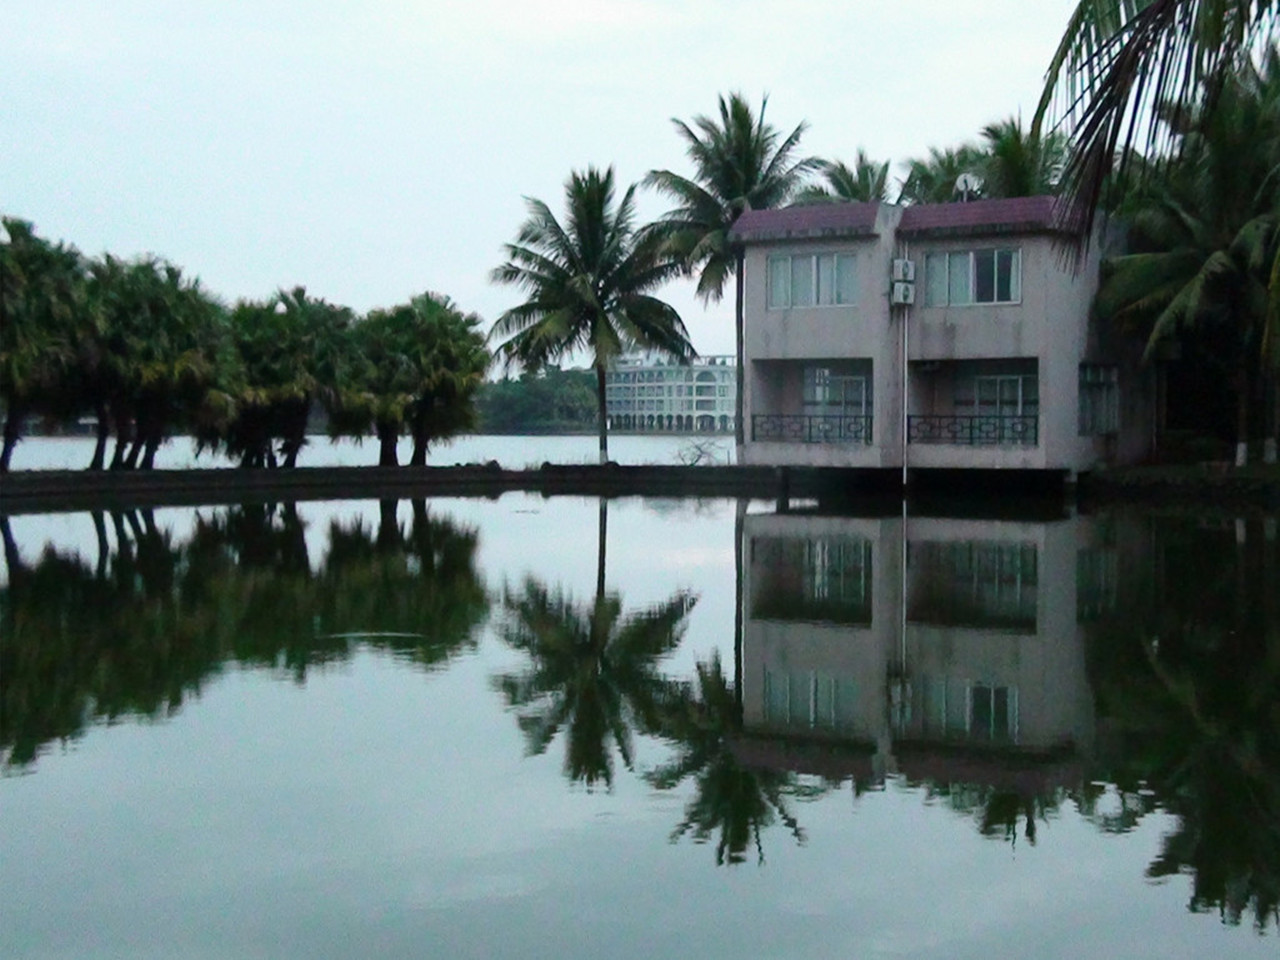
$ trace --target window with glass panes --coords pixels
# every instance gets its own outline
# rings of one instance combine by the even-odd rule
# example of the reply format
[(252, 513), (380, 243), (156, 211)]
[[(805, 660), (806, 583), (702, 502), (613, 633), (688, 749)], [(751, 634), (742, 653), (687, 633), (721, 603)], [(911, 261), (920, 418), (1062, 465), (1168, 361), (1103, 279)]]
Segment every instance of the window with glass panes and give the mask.
[(983, 248), (974, 250), (928, 253), (925, 257), (925, 306), (956, 306), (984, 304), (1018, 303), (1021, 299), (1021, 257), (1018, 248)]
[(825, 366), (807, 366), (804, 371), (803, 401), (806, 414), (823, 416), (871, 416), (871, 398), (867, 378), (863, 376), (842, 375)]
[(854, 304), (857, 296), (856, 259), (855, 255), (825, 252), (769, 257), (768, 262), (768, 309)]

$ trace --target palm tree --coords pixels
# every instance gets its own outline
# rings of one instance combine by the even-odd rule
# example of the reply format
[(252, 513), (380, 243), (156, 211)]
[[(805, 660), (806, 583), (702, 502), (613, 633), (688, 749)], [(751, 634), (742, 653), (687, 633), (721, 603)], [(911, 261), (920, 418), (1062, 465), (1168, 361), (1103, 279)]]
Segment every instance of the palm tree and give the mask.
[(4, 217), (0, 222), (9, 240), (0, 244), (0, 404), (4, 409), (3, 445), (0, 449), (0, 473), (7, 471), (25, 419), (34, 412), (63, 412), (65, 394), (74, 387), (74, 374), (93, 331), (95, 317), (85, 301), (83, 260), (75, 248), (39, 238), (30, 222)]
[(1056, 193), (1067, 157), (1067, 140), (1057, 132), (1042, 133), (1034, 129), (1025, 131), (1020, 117), (1011, 117), (1001, 121), (989, 124), (981, 131), (986, 153), (980, 171), (986, 197), (1001, 198), (1036, 196)]
[(1236, 465), (1246, 464), (1253, 376), (1260, 363), (1276, 363), (1275, 340), (1280, 321), (1275, 305), (1280, 295), (1280, 177), (1275, 173), (1280, 159), (1280, 55), (1273, 51), (1261, 69), (1250, 66), (1231, 76), (1219, 92), (1214, 108), (1181, 115), (1172, 107), (1162, 112), (1162, 123), (1173, 129), (1182, 157), (1163, 180), (1149, 184), (1123, 210), (1132, 218), (1132, 253), (1108, 261), (1094, 305), (1099, 316), (1138, 328), (1147, 336), (1148, 357), (1162, 340), (1176, 338), (1192, 327), (1211, 333), (1213, 351), (1201, 361), (1231, 365), (1237, 401)]
[(654, 290), (679, 272), (679, 265), (665, 253), (655, 236), (635, 231), (634, 184), (616, 204), (613, 168), (602, 172), (589, 166), (585, 174), (574, 171), (565, 185), (566, 220), (563, 226), (543, 201), (526, 197), (529, 216), (520, 229), (515, 242), (505, 245), (508, 260), (492, 272), (493, 281), (516, 286), (528, 294), (528, 300), (500, 315), (490, 335), (506, 339), (499, 348), (506, 358), (534, 372), (578, 349), (590, 350), (596, 377), (600, 463), (607, 462), (606, 370), (623, 352), (638, 348), (657, 350), (683, 361), (695, 356), (682, 320), (672, 306), (652, 295)]
[(956, 198), (958, 178), (964, 173), (980, 177), (987, 160), (986, 156), (981, 149), (971, 144), (965, 144), (955, 148), (940, 149), (931, 148), (927, 157), (908, 160), (907, 177), (902, 181), (898, 199), (898, 203), (948, 203)]
[(1064, 174), (1066, 220), (1083, 238), (1089, 235), (1103, 189), (1111, 178), (1114, 157), (1128, 157), (1135, 147), (1155, 156), (1171, 145), (1170, 130), (1157, 121), (1157, 106), (1167, 104), (1179, 115), (1189, 112), (1204, 97), (1210, 110), (1224, 82), (1264, 42), (1269, 44), (1280, 21), (1280, 5), (1273, 0), (1151, 0), (1142, 4), (1128, 0), (1079, 0), (1047, 71), (1045, 84), (1032, 127), (1038, 132), (1056, 103), (1059, 122), (1071, 130), (1071, 155)]
[(794, 158), (807, 124), (799, 123), (786, 138), (765, 121), (766, 97), (757, 116), (740, 92), (719, 97), (719, 119), (698, 115), (690, 125), (678, 119), (672, 120), (694, 167), (692, 179), (666, 170), (651, 170), (644, 181), (677, 204), (655, 225), (671, 252), (681, 260), (686, 271), (698, 273), (697, 294), (706, 303), (721, 300), (728, 277), (735, 278), (735, 326), (738, 370), (735, 415), (737, 445), (744, 443), (743, 404), (744, 369), (743, 294), (743, 249), (729, 241), (729, 231), (742, 212), (785, 206), (800, 190), (807, 176), (821, 167), (817, 158)]
[(889, 163), (872, 161), (863, 150), (858, 149), (855, 165), (851, 168), (842, 161), (821, 161), (819, 171), (826, 184), (810, 185), (800, 190), (795, 197), (796, 204), (806, 204), (832, 202), (882, 202), (888, 200), (888, 179)]

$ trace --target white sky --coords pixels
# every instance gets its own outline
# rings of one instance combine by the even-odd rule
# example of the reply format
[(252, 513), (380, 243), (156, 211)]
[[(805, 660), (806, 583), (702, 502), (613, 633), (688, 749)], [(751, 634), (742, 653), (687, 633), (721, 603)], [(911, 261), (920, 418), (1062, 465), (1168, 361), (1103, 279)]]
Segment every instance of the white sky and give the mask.
[[(44, 236), (71, 241), (88, 254), (153, 252), (172, 259), (226, 299), (268, 296), (276, 287), (304, 284), (311, 293), (364, 310), (436, 289), (491, 321), (520, 297), (487, 281), (525, 215), (522, 195), (541, 197), (559, 213), (563, 183), (572, 169), (613, 164), (625, 185), (657, 166), (690, 173), (670, 120), (715, 112), (717, 95), (740, 89), (753, 103), (769, 93), (768, 119), (783, 129), (808, 120), (803, 152), (852, 161), (858, 147), (895, 162), (974, 137), (984, 123), (1034, 110), (1043, 73), (1075, 0), (580, 0), (38, 0), (0, 0), (0, 212), (33, 220)], [(732, 353), (732, 297), (704, 311), (685, 282), (668, 290), (701, 353)], [(662, 214), (666, 203), (648, 195), (639, 208), (646, 219)]]

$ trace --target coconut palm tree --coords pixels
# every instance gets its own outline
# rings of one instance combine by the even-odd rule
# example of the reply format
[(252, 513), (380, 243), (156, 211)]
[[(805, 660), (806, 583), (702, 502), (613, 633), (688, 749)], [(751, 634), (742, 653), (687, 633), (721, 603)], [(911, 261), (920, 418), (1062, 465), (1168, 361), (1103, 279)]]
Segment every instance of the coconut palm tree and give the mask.
[(1108, 261), (1095, 302), (1097, 314), (1143, 332), (1149, 357), (1162, 340), (1177, 338), (1191, 326), (1212, 332), (1213, 351), (1200, 362), (1230, 364), (1237, 402), (1236, 465), (1245, 465), (1255, 374), (1275, 365), (1280, 293), (1280, 174), (1280, 54), (1272, 51), (1261, 69), (1248, 66), (1230, 77), (1218, 93), (1214, 107), (1182, 115), (1172, 106), (1162, 111), (1162, 122), (1173, 130), (1181, 157), (1161, 181), (1148, 184), (1124, 209), (1132, 221), (1131, 253)]
[(614, 170), (589, 167), (585, 173), (573, 172), (565, 186), (566, 219), (562, 225), (543, 201), (526, 197), (529, 214), (514, 242), (505, 246), (508, 260), (491, 273), (493, 281), (514, 286), (528, 294), (528, 299), (499, 316), (490, 336), (504, 338), (499, 349), (506, 359), (534, 372), (576, 350), (589, 350), (596, 376), (600, 463), (607, 462), (606, 372), (612, 362), (626, 351), (638, 348), (656, 350), (683, 361), (695, 356), (683, 322), (674, 308), (652, 294), (654, 290), (677, 274), (680, 267), (654, 235), (636, 232), (633, 185), (627, 188), (619, 202), (615, 200)]
[(898, 203), (947, 203), (956, 199), (958, 178), (964, 173), (980, 177), (988, 158), (979, 147), (969, 144), (965, 144), (958, 147), (945, 149), (931, 148), (927, 157), (908, 160), (907, 177), (902, 181), (898, 198)]
[(853, 168), (840, 161), (821, 161), (819, 172), (824, 183), (804, 187), (795, 195), (795, 204), (805, 204), (832, 202), (880, 202), (888, 200), (888, 179), (889, 163), (872, 161), (860, 148)]
[(983, 182), (985, 196), (995, 198), (1023, 197), (1056, 194), (1067, 157), (1067, 139), (1058, 132), (1042, 133), (1034, 129), (1024, 130), (1021, 117), (1012, 117), (985, 126), (981, 132), (985, 153), (979, 173)]
[(704, 303), (720, 301), (728, 278), (735, 278), (735, 326), (737, 349), (736, 439), (740, 446), (744, 440), (743, 409), (743, 250), (729, 241), (730, 228), (745, 210), (775, 208), (787, 204), (803, 186), (806, 177), (820, 168), (821, 160), (796, 156), (807, 123), (801, 122), (785, 137), (765, 120), (767, 96), (757, 115), (739, 92), (719, 97), (718, 119), (699, 114), (690, 124), (672, 119), (694, 169), (691, 179), (668, 170), (652, 170), (643, 181), (677, 205), (654, 226), (689, 273), (698, 273), (697, 292)]
[(1263, 43), (1270, 43), (1280, 22), (1280, 4), (1273, 0), (1149, 0), (1140, 4), (1127, 0), (1079, 0), (1047, 71), (1045, 84), (1032, 127), (1039, 131), (1052, 111), (1071, 137), (1071, 155), (1064, 173), (1066, 221), (1087, 238), (1105, 185), (1112, 179), (1114, 157), (1128, 157), (1135, 147), (1153, 157), (1172, 145), (1169, 129), (1157, 120), (1157, 107), (1165, 104), (1181, 116), (1205, 99), (1209, 110), (1224, 82)]

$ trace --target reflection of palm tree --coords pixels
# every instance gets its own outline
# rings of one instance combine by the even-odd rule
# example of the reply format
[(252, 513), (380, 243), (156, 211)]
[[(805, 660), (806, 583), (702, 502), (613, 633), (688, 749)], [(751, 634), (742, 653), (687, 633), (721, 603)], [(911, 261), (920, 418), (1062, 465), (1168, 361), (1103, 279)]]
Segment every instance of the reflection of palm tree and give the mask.
[(593, 605), (582, 608), (560, 591), (551, 592), (531, 576), (517, 595), (508, 591), (503, 599), (508, 615), (502, 637), (514, 648), (528, 653), (535, 665), (521, 674), (503, 674), (494, 681), (511, 706), (522, 712), (517, 716), (531, 755), (542, 754), (562, 728), (567, 734), (565, 775), (590, 787), (601, 781), (611, 788), (613, 773), (612, 741), (627, 768), (632, 769), (632, 729), (647, 733), (657, 730), (672, 684), (659, 673), (659, 661), (678, 645), (683, 636), (685, 618), (697, 599), (683, 590), (661, 604), (623, 618), (620, 596), (605, 591), (607, 528), (607, 500), (600, 499), (597, 583)]
[(694, 779), (695, 795), (686, 807), (684, 818), (672, 833), (672, 841), (689, 834), (699, 843), (718, 835), (716, 846), (716, 864), (744, 862), (747, 846), (754, 844), (759, 864), (764, 862), (761, 831), (779, 819), (799, 844), (806, 836), (787, 804), (787, 796), (812, 797), (822, 792), (824, 788), (803, 786), (790, 771), (749, 768), (736, 757), (732, 745), (741, 728), (741, 712), (734, 687), (724, 674), (717, 654), (710, 662), (697, 664), (697, 690), (683, 689), (670, 698), (664, 713), (662, 733), (676, 743), (676, 757), (645, 775), (648, 783), (661, 790), (672, 789), (689, 777)]
[(590, 787), (601, 781), (609, 788), (613, 777), (612, 741), (628, 770), (633, 766), (632, 729), (647, 733), (657, 729), (670, 684), (659, 672), (659, 661), (682, 640), (685, 618), (696, 599), (681, 591), (662, 604), (624, 618), (620, 598), (616, 593), (598, 594), (589, 608), (575, 605), (569, 597), (529, 577), (520, 593), (504, 597), (509, 619), (502, 634), (507, 643), (531, 656), (534, 665), (523, 673), (498, 676), (496, 685), (511, 706), (521, 711), (519, 721), (531, 754), (542, 754), (562, 728), (567, 734), (565, 774)]

